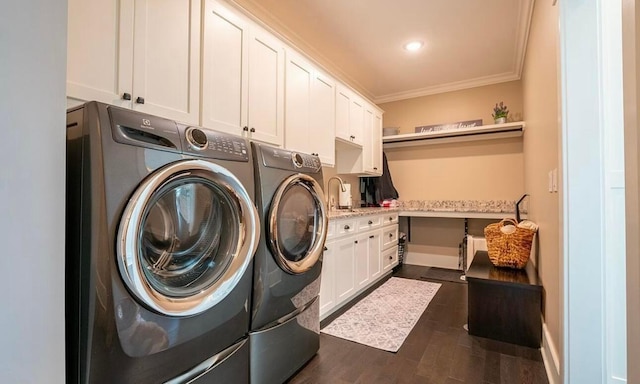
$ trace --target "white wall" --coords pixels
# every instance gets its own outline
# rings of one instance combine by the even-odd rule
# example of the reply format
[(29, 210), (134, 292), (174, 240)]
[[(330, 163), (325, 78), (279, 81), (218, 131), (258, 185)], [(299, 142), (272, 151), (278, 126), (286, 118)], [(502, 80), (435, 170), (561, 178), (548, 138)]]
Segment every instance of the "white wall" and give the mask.
[(0, 383), (64, 383), (64, 260), (65, 100), (67, 0), (4, 1), (0, 18), (0, 237), (3, 270), (0, 286), (2, 297), (0, 324)]

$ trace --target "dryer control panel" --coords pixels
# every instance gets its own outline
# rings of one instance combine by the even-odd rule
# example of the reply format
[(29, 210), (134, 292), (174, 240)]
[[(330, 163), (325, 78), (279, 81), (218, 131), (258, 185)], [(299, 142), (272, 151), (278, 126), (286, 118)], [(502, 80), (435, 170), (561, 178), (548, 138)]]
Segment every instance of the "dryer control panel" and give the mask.
[(187, 127), (178, 125), (184, 144), (184, 152), (199, 156), (215, 159), (224, 160), (231, 160), (248, 162), (250, 157), (247, 141), (243, 138), (228, 134), (208, 130), (192, 126)]
[(267, 167), (296, 171), (307, 173), (316, 173), (321, 171), (321, 162), (318, 156), (296, 152), (284, 149), (260, 145), (263, 159), (263, 164)]

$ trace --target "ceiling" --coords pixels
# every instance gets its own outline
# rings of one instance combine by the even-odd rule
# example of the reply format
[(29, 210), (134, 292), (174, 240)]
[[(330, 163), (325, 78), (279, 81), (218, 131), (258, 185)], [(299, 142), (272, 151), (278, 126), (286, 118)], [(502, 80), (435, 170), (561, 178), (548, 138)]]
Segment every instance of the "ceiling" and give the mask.
[[(328, 70), (377, 103), (392, 101), (520, 79), (534, 0), (230, 0), (258, 17), (271, 29), (284, 36)], [(415, 53), (406, 52), (401, 46), (414, 38), (425, 43), (423, 48)]]

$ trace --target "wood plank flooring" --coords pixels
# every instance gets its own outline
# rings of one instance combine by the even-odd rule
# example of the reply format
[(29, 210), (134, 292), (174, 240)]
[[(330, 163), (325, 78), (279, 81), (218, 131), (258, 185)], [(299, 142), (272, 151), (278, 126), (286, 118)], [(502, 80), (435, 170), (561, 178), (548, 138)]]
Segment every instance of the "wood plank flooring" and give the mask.
[[(334, 384), (360, 383), (373, 384), (411, 383), (444, 384), (476, 383), (483, 384), (549, 384), (539, 350), (467, 335), (462, 327), (467, 321), (467, 284), (436, 281), (443, 284), (398, 352), (391, 353), (324, 334), (320, 335), (320, 350), (312, 360), (287, 382), (291, 384), (329, 383)], [(393, 276), (419, 279), (425, 267), (403, 265)]]

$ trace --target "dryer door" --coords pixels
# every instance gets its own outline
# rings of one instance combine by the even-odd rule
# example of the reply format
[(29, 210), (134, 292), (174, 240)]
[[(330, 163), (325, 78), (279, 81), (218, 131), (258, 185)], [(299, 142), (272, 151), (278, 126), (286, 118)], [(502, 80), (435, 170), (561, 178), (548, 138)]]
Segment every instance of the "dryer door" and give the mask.
[(200, 313), (214, 306), (226, 297), (235, 287), (250, 264), (256, 248), (260, 233), (259, 221), (256, 208), (246, 190), (237, 178), (225, 168), (209, 162), (200, 160), (186, 160), (170, 164), (158, 170), (145, 179), (129, 200), (120, 223), (117, 241), (118, 265), (122, 278), (130, 290), (143, 304), (163, 314), (175, 316), (187, 316)]
[(275, 194), (272, 201), (269, 214), (269, 246), (279, 266), (289, 273), (294, 274), (304, 273), (313, 267), (321, 256), (326, 238), (328, 220), (325, 209), (323, 193), (319, 184), (310, 176), (303, 174), (296, 174), (289, 177), (280, 185)]

